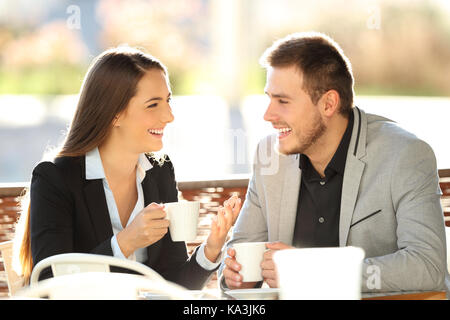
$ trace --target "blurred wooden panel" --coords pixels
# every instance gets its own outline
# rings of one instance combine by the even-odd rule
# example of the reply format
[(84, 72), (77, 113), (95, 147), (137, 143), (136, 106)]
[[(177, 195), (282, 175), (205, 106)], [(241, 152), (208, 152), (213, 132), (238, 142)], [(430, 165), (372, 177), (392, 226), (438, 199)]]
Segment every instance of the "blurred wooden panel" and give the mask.
[(430, 292), (418, 293), (410, 294), (392, 295), (367, 298), (363, 298), (362, 300), (446, 300), (446, 292), (444, 291), (438, 291), (436, 292)]

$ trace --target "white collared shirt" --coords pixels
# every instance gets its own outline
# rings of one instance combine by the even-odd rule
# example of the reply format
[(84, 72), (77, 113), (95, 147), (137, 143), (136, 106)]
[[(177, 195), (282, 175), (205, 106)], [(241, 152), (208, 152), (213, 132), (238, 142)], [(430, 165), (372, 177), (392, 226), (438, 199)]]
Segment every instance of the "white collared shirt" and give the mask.
[[(111, 245), (114, 256), (123, 259), (127, 259), (123, 254), (118, 244), (116, 236), (118, 233), (124, 229), (122, 225), (114, 197), (113, 193), (108, 184), (98, 148), (96, 148), (86, 153), (85, 157), (86, 177), (87, 180), (102, 179), (109, 214), (114, 235), (111, 239)], [(127, 222), (126, 228), (145, 207), (142, 183), (146, 175), (146, 171), (152, 169), (152, 165), (144, 154), (140, 154), (138, 161), (136, 173), (136, 183), (138, 194), (138, 198), (135, 206)], [(221, 257), (218, 258), (216, 262), (213, 263), (206, 258), (204, 252), (204, 242), (200, 247), (197, 253), (196, 259), (200, 266), (207, 270), (212, 270), (220, 264)], [(146, 248), (139, 248), (127, 258), (129, 259), (143, 263), (148, 259)]]

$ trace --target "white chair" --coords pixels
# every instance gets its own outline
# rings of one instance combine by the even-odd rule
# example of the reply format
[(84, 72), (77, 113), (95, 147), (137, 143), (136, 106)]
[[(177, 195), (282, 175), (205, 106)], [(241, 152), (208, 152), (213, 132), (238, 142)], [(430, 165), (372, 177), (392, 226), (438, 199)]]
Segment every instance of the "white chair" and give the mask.
[(28, 299), (73, 300), (130, 300), (145, 299), (142, 293), (151, 292), (155, 299), (178, 300), (192, 300), (196, 298), (186, 289), (173, 283), (156, 279), (151, 279), (145, 276), (122, 273), (96, 272), (83, 272), (79, 273), (62, 275), (42, 281), (29, 287), (20, 290), (12, 299), (19, 300)]
[(23, 287), (23, 281), (22, 277), (17, 274), (14, 270), (12, 266), (13, 246), (13, 241), (6, 241), (0, 243), (0, 250), (3, 261), (4, 268), (6, 273), (6, 278), (8, 286), (9, 294), (10, 296), (14, 295), (17, 291)]
[(75, 273), (92, 272), (110, 272), (110, 267), (119, 267), (128, 269), (140, 273), (146, 277), (161, 282), (165, 282), (165, 279), (155, 271), (145, 265), (138, 262), (116, 258), (111, 256), (91, 254), (79, 253), (67, 253), (63, 254), (55, 255), (42, 260), (34, 267), (30, 279), (30, 286), (34, 285), (38, 283), (39, 276), (45, 268), (51, 267), (54, 277)]

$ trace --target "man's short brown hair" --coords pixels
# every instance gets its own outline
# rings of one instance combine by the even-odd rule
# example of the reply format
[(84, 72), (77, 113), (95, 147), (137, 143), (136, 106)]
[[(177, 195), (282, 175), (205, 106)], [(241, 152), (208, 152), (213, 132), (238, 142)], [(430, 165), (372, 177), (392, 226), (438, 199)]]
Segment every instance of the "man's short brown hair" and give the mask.
[(294, 65), (303, 73), (303, 88), (310, 96), (313, 103), (316, 104), (323, 94), (330, 90), (335, 90), (339, 93), (340, 101), (340, 105), (339, 112), (347, 117), (353, 109), (353, 77), (350, 62), (336, 42), (329, 37), (321, 33), (315, 32), (309, 32), (307, 33), (295, 33), (279, 40), (266, 50), (261, 58), (261, 64), (265, 67), (282, 67)]

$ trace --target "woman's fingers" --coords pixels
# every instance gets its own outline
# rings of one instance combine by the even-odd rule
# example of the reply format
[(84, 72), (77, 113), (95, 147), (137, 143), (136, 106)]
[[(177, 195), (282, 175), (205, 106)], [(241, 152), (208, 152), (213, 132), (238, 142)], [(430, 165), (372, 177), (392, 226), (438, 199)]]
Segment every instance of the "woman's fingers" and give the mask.
[(214, 217), (211, 222), (211, 233), (215, 234), (219, 231), (218, 228), (217, 217)]
[(149, 221), (148, 226), (153, 229), (168, 228), (170, 223), (169, 220), (165, 219), (154, 219)]
[(220, 208), (217, 215), (218, 219), (218, 224), (219, 228), (221, 231), (225, 228), (226, 224), (226, 221), (224, 212), (224, 208)]
[(227, 206), (223, 209), (225, 209), (225, 213), (226, 227), (227, 233), (231, 227), (232, 227), (234, 219), (234, 215), (232, 211), (231, 206)]
[(232, 225), (233, 223), (233, 226), (236, 221), (240, 212), (242, 203), (240, 198), (238, 198), (235, 205), (232, 210), (233, 216)]
[(240, 211), (242, 203), (241, 199), (239, 198), (237, 193), (234, 193), (229, 199), (224, 202), (224, 204), (225, 208), (229, 207), (231, 210), (232, 214), (232, 218), (231, 225), (234, 225), (235, 221), (236, 221)]

